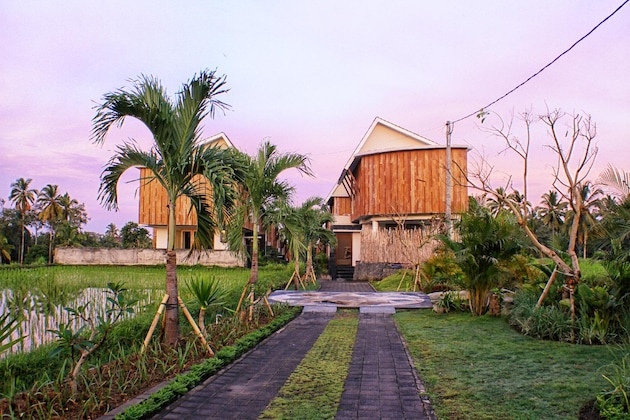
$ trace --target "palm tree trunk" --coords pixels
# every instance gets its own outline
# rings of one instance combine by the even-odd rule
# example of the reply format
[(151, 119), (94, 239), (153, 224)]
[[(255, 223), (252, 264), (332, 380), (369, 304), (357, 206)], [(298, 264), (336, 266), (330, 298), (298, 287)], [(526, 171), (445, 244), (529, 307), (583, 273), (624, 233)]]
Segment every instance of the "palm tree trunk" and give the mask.
[(164, 336), (164, 344), (171, 347), (175, 345), (179, 337), (179, 308), (177, 299), (178, 295), (177, 277), (176, 268), (177, 270), (176, 255), (176, 251), (172, 250), (167, 250), (166, 271), (166, 293), (170, 296), (166, 306), (165, 316), (166, 320)]
[(311, 276), (311, 274), (314, 278), (315, 276), (313, 265), (312, 244), (310, 242), (307, 246), (306, 268), (305, 278), (307, 282), (309, 278), (308, 276)]
[(19, 257), (19, 262), (21, 266), (23, 263), (24, 252), (25, 244), (25, 216), (23, 212), (22, 215), (22, 222), (21, 239), (21, 243)]
[(168, 237), (168, 241), (166, 265), (166, 293), (170, 296), (166, 305), (165, 318), (164, 344), (168, 346), (174, 346), (179, 338), (180, 329), (179, 328), (179, 312), (178, 297), (177, 272), (177, 261), (175, 247), (175, 198), (171, 197), (169, 200), (169, 214)]
[(293, 248), (295, 249), (293, 251), (294, 255), (293, 254), (294, 261), (294, 287), (296, 291), (299, 290), (300, 273), (299, 260), (299, 249), (296, 242)]
[(48, 262), (49, 265), (52, 264), (52, 252), (53, 238), (52, 229), (49, 233), (49, 237)]
[(253, 235), (252, 242), (252, 261), (249, 280), (248, 282), (249, 286), (249, 294), (248, 298), (250, 303), (249, 312), (249, 320), (251, 321), (253, 318), (253, 308), (255, 301), (255, 285), (258, 280), (258, 259), (259, 255), (258, 234), (258, 218), (254, 216), (254, 221), (252, 231)]
[(205, 322), (204, 317), (205, 319), (206, 308), (202, 306), (199, 313), (198, 324), (199, 328), (204, 336), (208, 335), (207, 334), (206, 328), (205, 326)]

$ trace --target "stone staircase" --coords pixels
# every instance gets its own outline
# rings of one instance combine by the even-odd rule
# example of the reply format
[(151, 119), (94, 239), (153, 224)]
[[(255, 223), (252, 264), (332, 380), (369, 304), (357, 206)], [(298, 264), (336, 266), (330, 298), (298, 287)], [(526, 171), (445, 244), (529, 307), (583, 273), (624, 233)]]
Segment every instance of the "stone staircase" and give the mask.
[(340, 278), (348, 281), (352, 281), (353, 280), (354, 272), (354, 267), (352, 266), (340, 265), (336, 267), (336, 279)]

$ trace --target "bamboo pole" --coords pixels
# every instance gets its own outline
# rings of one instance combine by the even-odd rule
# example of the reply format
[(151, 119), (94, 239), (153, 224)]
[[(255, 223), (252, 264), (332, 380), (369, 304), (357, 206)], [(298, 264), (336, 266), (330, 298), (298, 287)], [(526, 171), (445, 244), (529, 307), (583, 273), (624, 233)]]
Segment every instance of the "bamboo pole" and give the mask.
[(271, 306), (269, 303), (268, 299), (266, 294), (264, 297), (264, 302), (266, 306), (270, 313), (271, 317), (273, 317), (275, 316)]
[(244, 298), (248, 288), (249, 284), (250, 283), (247, 283), (244, 288), (239, 300), (235, 313), (238, 313), (240, 309)]
[(215, 354), (210, 347), (201, 331), (192, 317), (184, 303), (178, 295), (178, 302), (184, 314), (194, 331), (198, 338), (201, 340), (202, 344), (206, 349), (211, 357)]
[(148, 345), (152, 335), (163, 312), (167, 301), (168, 301), (169, 295), (165, 294), (157, 310), (154, 318), (140, 350), (140, 354), (143, 354), (146, 349)]

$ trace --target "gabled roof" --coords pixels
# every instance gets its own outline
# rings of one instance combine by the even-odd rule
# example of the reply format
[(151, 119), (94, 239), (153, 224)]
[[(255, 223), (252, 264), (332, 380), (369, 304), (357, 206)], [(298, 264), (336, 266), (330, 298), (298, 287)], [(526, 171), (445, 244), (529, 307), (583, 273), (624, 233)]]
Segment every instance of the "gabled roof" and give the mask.
[(224, 145), (228, 148), (236, 148), (233, 144), (229, 139), (225, 133), (221, 132), (219, 133), (214, 135), (206, 139), (201, 141), (201, 144), (212, 145), (216, 144), (220, 146), (220, 145)]
[(327, 202), (334, 196), (344, 196), (345, 189), (340, 185), (346, 171), (354, 169), (362, 157), (371, 154), (403, 150), (412, 150), (428, 148), (439, 148), (444, 147), (433, 141), (394, 124), (379, 117), (376, 117), (353, 152), (348, 161), (342, 170), (340, 178), (327, 197)]

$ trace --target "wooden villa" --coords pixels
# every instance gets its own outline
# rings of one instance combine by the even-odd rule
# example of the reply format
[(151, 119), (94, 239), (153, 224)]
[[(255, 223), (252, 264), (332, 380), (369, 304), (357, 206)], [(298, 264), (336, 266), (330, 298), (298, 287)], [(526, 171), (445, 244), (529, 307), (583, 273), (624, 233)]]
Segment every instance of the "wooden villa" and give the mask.
[[(446, 147), (377, 117), (361, 140), (342, 171), (338, 181), (326, 200), (334, 217), (332, 229), (337, 238), (337, 247), (330, 252), (330, 270), (333, 277), (360, 280), (378, 278), (387, 266), (409, 265), (429, 256), (433, 248), (422, 246), (428, 227), (435, 219), (443, 216), (446, 209)], [(468, 194), (464, 175), (467, 169), (467, 146), (452, 146), (452, 214), (466, 211), (468, 203)]]

